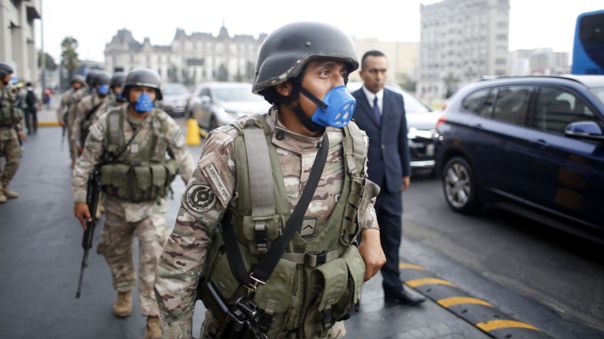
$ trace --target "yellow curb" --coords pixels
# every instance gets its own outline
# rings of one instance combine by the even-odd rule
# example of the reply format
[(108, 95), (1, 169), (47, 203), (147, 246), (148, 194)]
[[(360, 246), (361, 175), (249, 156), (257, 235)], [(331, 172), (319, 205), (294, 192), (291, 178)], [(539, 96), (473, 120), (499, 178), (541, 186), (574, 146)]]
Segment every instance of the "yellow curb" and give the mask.
[(477, 323), (476, 326), (482, 330), (486, 332), (490, 332), (498, 329), (505, 328), (524, 328), (533, 330), (540, 331), (539, 329), (529, 324), (523, 322), (511, 320), (492, 320), (490, 321)]
[(445, 285), (455, 287), (455, 285), (448, 281), (442, 279), (432, 278), (421, 278), (417, 279), (413, 279), (405, 282), (408, 286), (413, 287), (413, 288), (425, 285), (431, 285), (435, 284), (440, 285)]
[(455, 305), (464, 304), (477, 304), (486, 306), (490, 307), (494, 307), (491, 304), (483, 300), (475, 298), (467, 297), (451, 297), (449, 298), (444, 298), (437, 301), (437, 303), (447, 308)]
[(56, 121), (40, 121), (39, 123), (38, 121), (38, 126), (41, 127), (56, 127), (61, 125)]
[(407, 263), (400, 263), (399, 266), (400, 269), (412, 269), (421, 270), (425, 270), (425, 268), (419, 265)]

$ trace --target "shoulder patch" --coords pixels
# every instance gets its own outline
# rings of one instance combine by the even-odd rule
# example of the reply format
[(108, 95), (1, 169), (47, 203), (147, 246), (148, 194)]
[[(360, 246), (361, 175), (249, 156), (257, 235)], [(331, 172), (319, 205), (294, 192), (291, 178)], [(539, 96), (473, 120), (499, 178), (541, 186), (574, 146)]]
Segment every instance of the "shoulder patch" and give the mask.
[(216, 197), (213, 191), (211, 186), (204, 184), (193, 184), (187, 188), (184, 194), (183, 207), (191, 214), (199, 218), (203, 213), (208, 211), (213, 208), (216, 202)]
[(231, 195), (224, 182), (218, 172), (214, 164), (209, 164), (202, 168), (202, 171), (207, 180), (211, 183), (223, 206), (227, 207), (230, 200)]

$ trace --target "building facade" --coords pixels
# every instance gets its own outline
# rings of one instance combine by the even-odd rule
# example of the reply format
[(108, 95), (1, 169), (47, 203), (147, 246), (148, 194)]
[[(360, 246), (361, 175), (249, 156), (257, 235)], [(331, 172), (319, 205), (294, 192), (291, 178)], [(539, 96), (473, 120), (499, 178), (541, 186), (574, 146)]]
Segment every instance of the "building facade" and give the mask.
[(561, 74), (570, 73), (569, 53), (565, 52), (555, 52), (550, 48), (542, 48), (538, 49), (526, 49), (511, 51), (509, 57), (509, 69), (508, 73), (511, 75), (538, 75)]
[(167, 46), (153, 46), (148, 38), (141, 43), (134, 39), (130, 31), (123, 29), (119, 31), (105, 47), (105, 69), (109, 71), (128, 71), (134, 68), (141, 67), (151, 68), (158, 72), (164, 82), (179, 82), (187, 85), (191, 85), (205, 81), (251, 81), (254, 73), (257, 54), (260, 46), (267, 34), (260, 34), (258, 38), (248, 35), (236, 35), (231, 37), (223, 25), (217, 37), (207, 33), (194, 33), (187, 35), (183, 29), (177, 29), (172, 42)]
[(417, 90), (419, 96), (428, 100), (443, 99), (459, 86), (484, 76), (496, 76), (508, 74), (509, 8), (509, 0), (445, 0), (441, 2), (429, 5), (422, 5), (420, 9), (421, 18), (420, 39), (420, 57), (419, 76)]
[(0, 0), (0, 41), (0, 61), (9, 64), (14, 70), (14, 75), (18, 78), (36, 82), (38, 78), (38, 60), (37, 51), (35, 45), (35, 36), (34, 21), (41, 18), (41, 7), (40, 0)]
[[(145, 38), (142, 43), (134, 39), (130, 31), (122, 28), (105, 47), (105, 69), (109, 71), (128, 71), (139, 66), (156, 70), (164, 82), (179, 82), (190, 86), (205, 81), (241, 81), (252, 82), (257, 55), (260, 47), (267, 35), (263, 33), (256, 38), (251, 35), (236, 35), (231, 37), (226, 28), (222, 27), (217, 37), (207, 33), (198, 33), (186, 34), (184, 30), (177, 29), (172, 42), (167, 46), (152, 45), (149, 39)], [(417, 77), (417, 69), (419, 44), (408, 42), (382, 42), (376, 39), (353, 39), (360, 60), (364, 52), (373, 49), (380, 50), (386, 54), (390, 63), (390, 81), (400, 84)], [(359, 81), (358, 72), (351, 74), (351, 80)]]
[[(363, 54), (370, 50), (378, 50), (384, 53), (388, 59), (389, 65), (389, 82), (395, 83), (399, 85), (403, 85), (407, 82), (417, 79), (417, 70), (419, 55), (419, 43), (415, 42), (384, 42), (374, 38), (367, 38), (363, 39), (352, 39), (360, 62)], [(359, 80), (358, 72), (354, 72), (350, 78), (353, 82)]]

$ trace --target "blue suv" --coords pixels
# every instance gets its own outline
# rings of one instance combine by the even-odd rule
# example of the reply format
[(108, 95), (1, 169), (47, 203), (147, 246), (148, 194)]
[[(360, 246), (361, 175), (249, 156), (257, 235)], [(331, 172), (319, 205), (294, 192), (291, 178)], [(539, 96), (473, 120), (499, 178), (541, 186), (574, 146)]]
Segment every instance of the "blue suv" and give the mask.
[(604, 76), (589, 75), (579, 76), (561, 76), (511, 77), (476, 82), (461, 88), (449, 101), (437, 128), (439, 135), (436, 145), (437, 171), (442, 180), (446, 201), (453, 210), (464, 213), (476, 212), (484, 202), (496, 202), (499, 206), (545, 223), (600, 242), (604, 241)]

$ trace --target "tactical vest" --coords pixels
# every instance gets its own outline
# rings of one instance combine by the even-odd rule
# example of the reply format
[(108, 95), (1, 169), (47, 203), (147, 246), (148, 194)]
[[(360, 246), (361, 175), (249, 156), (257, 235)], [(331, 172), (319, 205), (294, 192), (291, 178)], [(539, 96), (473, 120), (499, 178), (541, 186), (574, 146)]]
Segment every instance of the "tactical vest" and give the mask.
[(8, 92), (8, 88), (5, 87), (0, 95), (0, 127), (10, 127), (14, 126), (19, 123), (22, 119), (23, 115), (22, 110), (16, 107), (14, 97)]
[(101, 102), (93, 106), (86, 114), (82, 120), (80, 124), (80, 144), (83, 148), (85, 141), (89, 133), (90, 127), (92, 126), (93, 120), (93, 116), (96, 113), (103, 103), (103, 101), (101, 101)]
[[(367, 157), (363, 134), (354, 123), (344, 128), (343, 142), (345, 173), (341, 194), (328, 220), (315, 220), (315, 230), (312, 236), (304, 236), (298, 231), (265, 285), (259, 285), (253, 299), (260, 310), (272, 319), (267, 337), (325, 337), (335, 321), (346, 319), (350, 310), (359, 302), (363, 283), (365, 264), (356, 247), (356, 238), (360, 230), (357, 219), (357, 213), (360, 206), (366, 206), (375, 195), (377, 186), (365, 185), (365, 166)], [(257, 116), (241, 120), (234, 125), (241, 132), (234, 140), (235, 157), (237, 166), (237, 183), (238, 209), (232, 213), (232, 223), (247, 271), (258, 262), (270, 245), (283, 231), (290, 212), (279, 159), (274, 146), (271, 141), (272, 133), (264, 117)], [(217, 231), (212, 236), (212, 241), (207, 258), (214, 260), (206, 263), (202, 277), (202, 283), (211, 281), (230, 305), (248, 292), (236, 279), (231, 271), (225, 251), (221, 232)]]
[[(100, 172), (102, 190), (107, 194), (127, 201), (134, 202), (152, 201), (166, 196), (170, 189), (171, 184), (178, 172), (178, 163), (173, 159), (166, 159), (167, 143), (164, 139), (158, 137), (154, 131), (150, 140), (140, 143), (141, 149), (134, 153), (126, 150), (129, 140), (125, 140), (123, 125), (125, 118), (126, 108), (119, 108), (109, 112), (107, 118), (107, 126), (104, 145), (106, 153)], [(150, 122), (153, 129), (154, 120), (158, 120), (162, 126), (165, 122), (154, 113)]]

